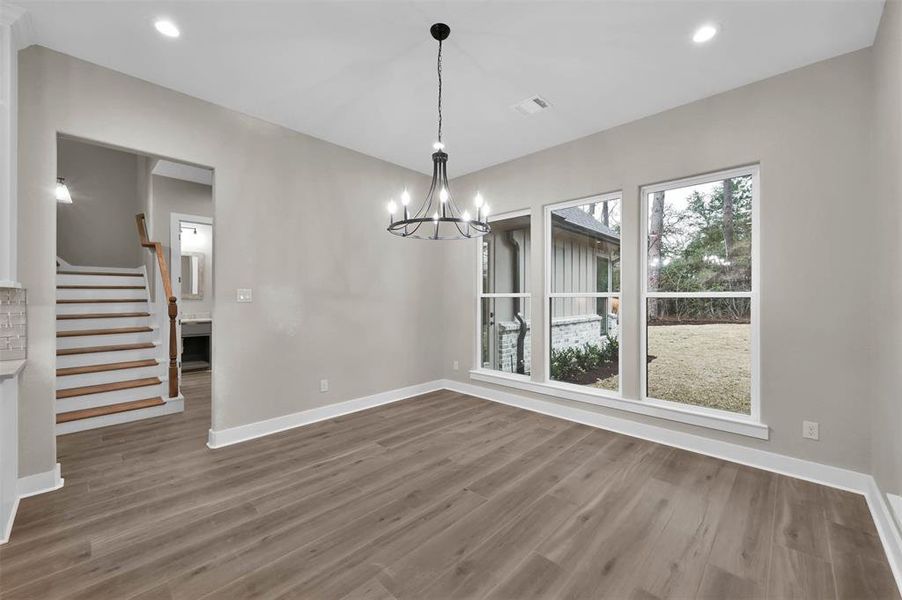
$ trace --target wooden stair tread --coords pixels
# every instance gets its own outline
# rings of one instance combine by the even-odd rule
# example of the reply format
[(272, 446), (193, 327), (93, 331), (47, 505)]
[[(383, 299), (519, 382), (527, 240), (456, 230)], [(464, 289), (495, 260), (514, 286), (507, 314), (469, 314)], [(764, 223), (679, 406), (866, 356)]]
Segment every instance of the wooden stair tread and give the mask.
[(147, 303), (147, 298), (115, 299), (110, 299), (102, 298), (100, 299), (58, 299), (56, 304), (79, 304), (102, 303)]
[(56, 415), (56, 420), (57, 424), (78, 420), (141, 409), (165, 404), (164, 400), (160, 397), (144, 399), (108, 405), (104, 406), (61, 413)]
[(57, 338), (87, 336), (112, 335), (134, 333), (144, 333), (153, 331), (152, 327), (142, 326), (135, 326), (131, 327), (116, 328), (100, 329), (91, 329), (64, 331), (57, 331)]
[(126, 390), (160, 384), (161, 380), (157, 377), (149, 377), (138, 379), (115, 382), (61, 389), (56, 391), (56, 398), (61, 399), (115, 391)]
[(85, 290), (89, 289), (108, 290), (114, 289), (119, 290), (132, 290), (145, 289), (144, 286), (116, 285), (70, 285), (57, 285), (57, 289)]
[(61, 349), (57, 349), (57, 356), (62, 356), (80, 354), (119, 351), (153, 348), (153, 343), (148, 342), (146, 343), (141, 343), (99, 346)]
[(56, 374), (58, 377), (63, 376), (75, 375), (138, 368), (159, 366), (159, 362), (154, 359), (146, 359), (144, 360), (128, 361), (112, 363), (107, 363), (57, 369)]
[(83, 271), (61, 270), (56, 273), (59, 275), (74, 275), (97, 276), (110, 276), (133, 277), (143, 277), (142, 273), (107, 272), (101, 271)]
[(147, 317), (152, 316), (147, 312), (126, 312), (122, 313), (89, 313), (69, 314), (57, 315), (57, 320), (68, 320), (91, 319), (118, 318), (143, 317)]

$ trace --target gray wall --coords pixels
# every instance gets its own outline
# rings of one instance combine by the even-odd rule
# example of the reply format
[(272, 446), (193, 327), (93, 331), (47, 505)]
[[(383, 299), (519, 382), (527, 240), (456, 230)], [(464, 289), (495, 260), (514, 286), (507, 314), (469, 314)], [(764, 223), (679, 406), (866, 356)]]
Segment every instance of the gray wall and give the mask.
[[(213, 217), (213, 186), (156, 175), (152, 175), (153, 201), (152, 240), (161, 242), (164, 247), (164, 254), (172, 266), (172, 259), (170, 243), (170, 214), (175, 213), (187, 214), (198, 216)], [(213, 276), (212, 260), (208, 258), (205, 270), (205, 298), (201, 300), (180, 300), (179, 310), (181, 314), (211, 313), (213, 304), (212, 274)]]
[[(386, 234), (386, 199), (408, 186), (414, 196), (425, 194), (426, 176), (34, 45), (20, 53), (20, 227), (19, 264), (22, 281), (29, 291), (29, 363), (22, 376), (20, 399), (21, 429), (20, 477), (51, 470), (55, 462), (54, 406), (56, 207), (52, 196), (56, 172), (56, 131), (151, 155), (216, 168), (215, 218), (218, 234), (214, 240), (215, 270), (213, 428), (218, 430), (435, 379), (440, 373), (441, 352), (423, 352), (423, 341), (441, 345), (441, 321), (436, 317), (442, 244), (413, 243)], [(235, 298), (237, 287), (253, 287), (254, 303), (237, 305)], [(330, 392), (319, 393), (319, 379), (330, 379)]]
[(872, 435), (873, 473), (882, 490), (902, 495), (902, 394), (899, 374), (902, 366), (902, 248), (899, 239), (902, 229), (902, 4), (897, 0), (887, 0), (873, 50), (875, 74), (874, 128), (876, 145), (874, 155), (878, 223), (881, 247), (873, 257), (874, 286), (878, 287), (874, 306), (867, 310), (876, 317), (875, 323), (873, 355), (877, 370), (875, 400), (872, 412), (873, 431)]
[(61, 137), (57, 148), (58, 176), (65, 178), (74, 203), (57, 205), (57, 254), (70, 264), (82, 266), (135, 267), (143, 263), (143, 250), (139, 244), (135, 224), (135, 215), (143, 210), (138, 193), (139, 159), (136, 155)]
[[(544, 233), (542, 222), (543, 205), (623, 189), (622, 223), (625, 237), (639, 232), (639, 186), (741, 165), (761, 163), (761, 399), (763, 421), (773, 429), (769, 442), (586, 405), (582, 407), (838, 466), (867, 471), (870, 467), (870, 397), (872, 393), (871, 341), (868, 335), (874, 283), (870, 260), (878, 248), (870, 232), (876, 224), (870, 172), (871, 51), (867, 49), (813, 65), (462, 177), (453, 182), (457, 198), (472, 198), (478, 188), (496, 215), (515, 209), (532, 208), (532, 321), (542, 323)], [(450, 247), (445, 263), (445, 314), (450, 317), (444, 340), (446, 376), (467, 380), (465, 366), (471, 365), (475, 315), (473, 310), (475, 243)], [(626, 398), (636, 399), (639, 392), (639, 240), (624, 238), (622, 265), (623, 391)], [(802, 419), (820, 422), (820, 442), (801, 439)], [(541, 327), (533, 327), (532, 356), (541, 356), (546, 339)], [(533, 364), (533, 379), (545, 380), (541, 365)], [(459, 372), (449, 369), (453, 359), (462, 362)]]

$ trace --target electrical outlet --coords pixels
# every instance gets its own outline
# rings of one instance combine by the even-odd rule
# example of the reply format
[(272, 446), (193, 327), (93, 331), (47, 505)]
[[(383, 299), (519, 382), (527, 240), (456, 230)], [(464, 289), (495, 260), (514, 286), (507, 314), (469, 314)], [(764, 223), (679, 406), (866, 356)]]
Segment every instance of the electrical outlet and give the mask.
[(237, 302), (242, 303), (248, 303), (252, 302), (252, 289), (246, 288), (237, 288)]
[(816, 422), (807, 421), (803, 421), (803, 430), (802, 432), (803, 438), (815, 440), (819, 440), (819, 424)]
[(328, 379), (321, 379), (320, 382), (320, 392), (327, 392), (329, 388), (329, 384)]
[(458, 369), (459, 371), (459, 361), (455, 360), (454, 362), (453, 360), (453, 370), (457, 371)]

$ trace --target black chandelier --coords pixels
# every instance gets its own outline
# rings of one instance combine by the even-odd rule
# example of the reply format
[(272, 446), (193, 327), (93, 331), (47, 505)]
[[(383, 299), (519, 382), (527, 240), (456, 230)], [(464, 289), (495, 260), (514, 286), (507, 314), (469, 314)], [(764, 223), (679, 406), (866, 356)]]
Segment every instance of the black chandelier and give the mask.
[(442, 142), (442, 43), (450, 34), (450, 27), (443, 23), (435, 23), (430, 29), (431, 36), (438, 41), (437, 73), (438, 77), (438, 132), (437, 141), (433, 147), (435, 151), (432, 155), (433, 167), (432, 182), (423, 204), (412, 216), (409, 211), (410, 195), (406, 190), (401, 194), (402, 218), (394, 219), (399, 207), (393, 199), (387, 204), (390, 217), (389, 232), (397, 236), (434, 240), (467, 239), (483, 236), (491, 231), (487, 218), (489, 209), (478, 192), (474, 198), (475, 216), (465, 210), (461, 212), (455, 203), (449, 187), (446, 168), (448, 157)]

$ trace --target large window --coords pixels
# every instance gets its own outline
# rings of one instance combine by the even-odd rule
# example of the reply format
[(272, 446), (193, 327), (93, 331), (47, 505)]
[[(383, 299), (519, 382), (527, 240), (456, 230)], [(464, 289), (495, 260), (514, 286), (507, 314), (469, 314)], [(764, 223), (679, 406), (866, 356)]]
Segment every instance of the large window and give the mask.
[(621, 196), (617, 193), (551, 206), (546, 209), (547, 263), (550, 269), (547, 279), (548, 291), (548, 380), (583, 386), (598, 391), (620, 393), (620, 288)]
[(528, 213), (517, 213), (491, 218), (491, 233), (481, 238), (479, 294), (479, 358), (481, 368), (514, 374), (529, 375), (531, 371), (530, 342), (530, 217)]
[(755, 215), (757, 204), (757, 168), (745, 168), (644, 188), (642, 192), (643, 253), (644, 373), (644, 397), (757, 417), (756, 361), (757, 325), (757, 248)]

